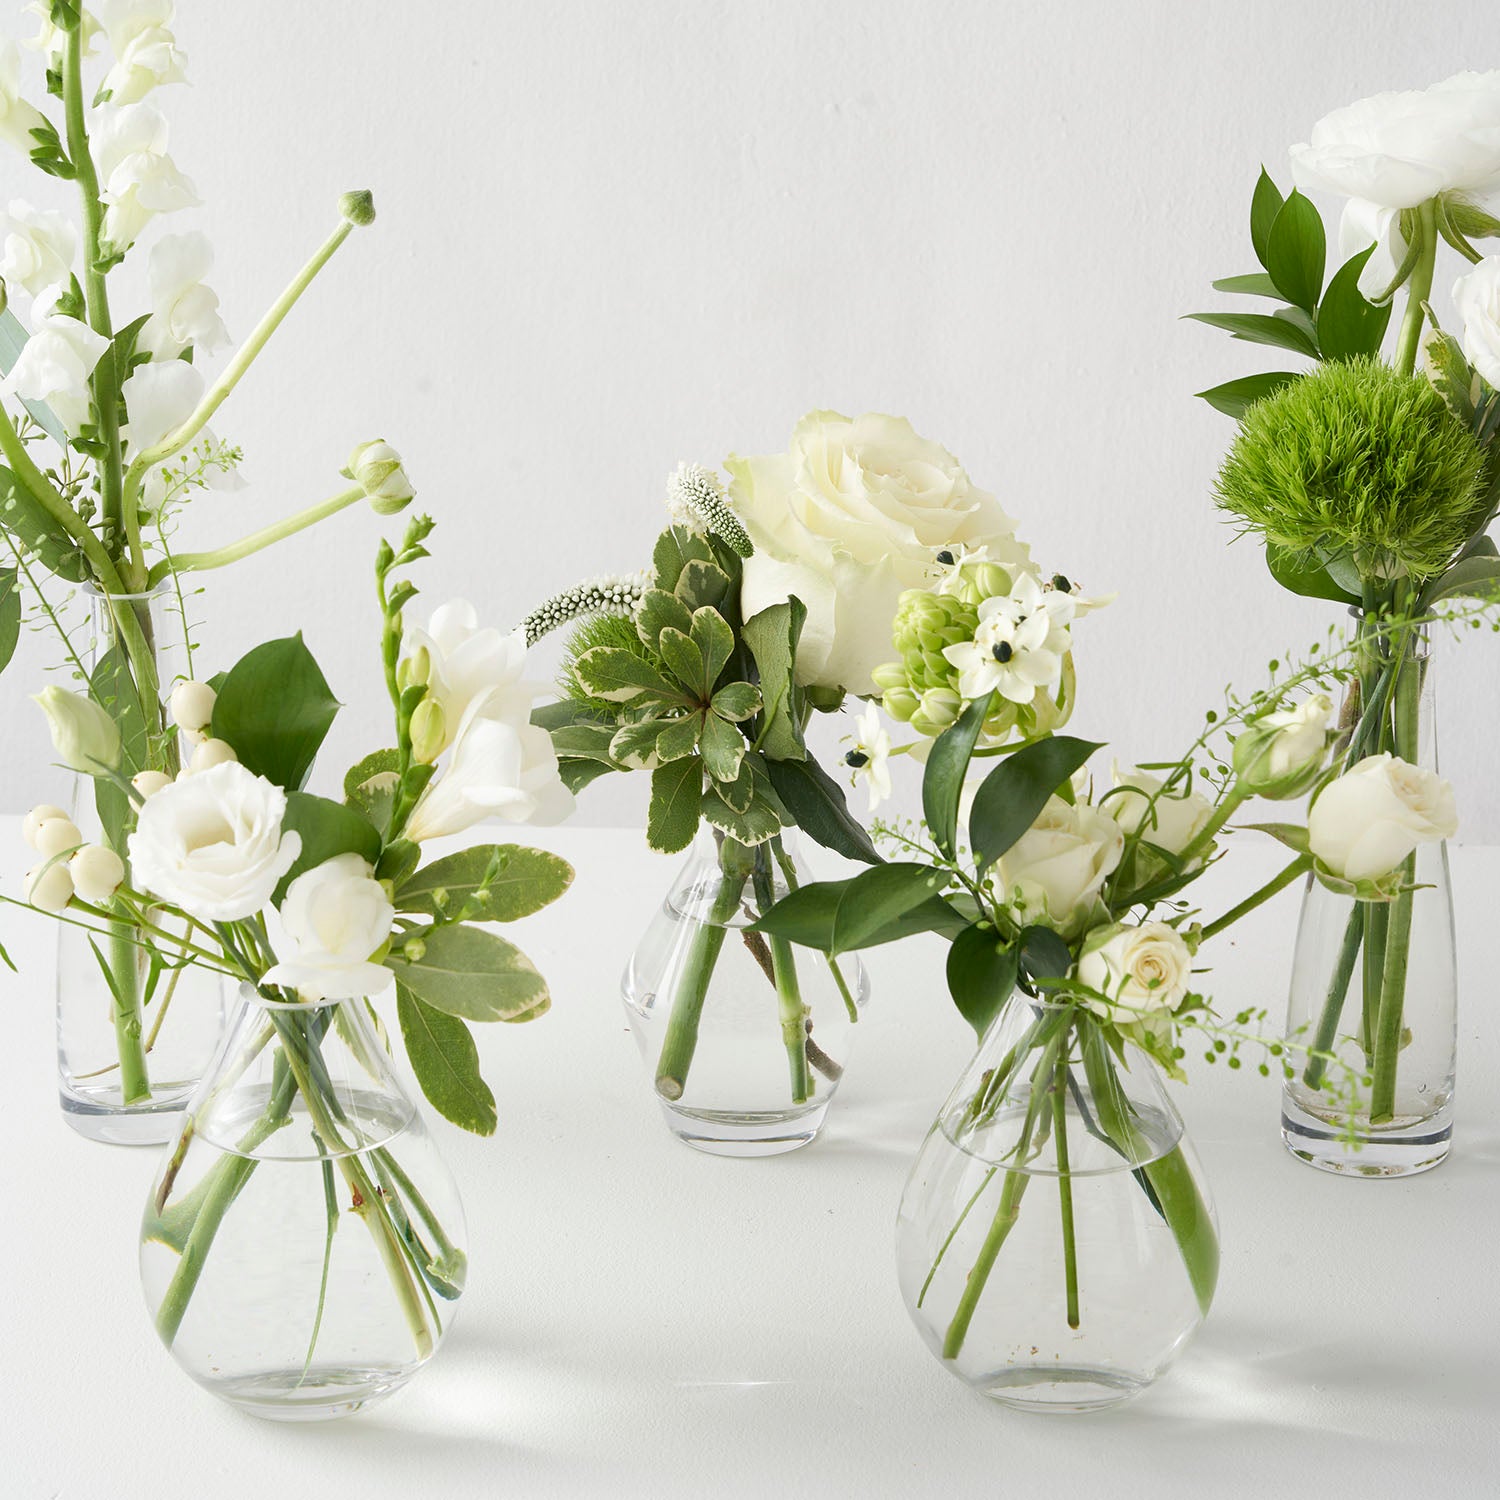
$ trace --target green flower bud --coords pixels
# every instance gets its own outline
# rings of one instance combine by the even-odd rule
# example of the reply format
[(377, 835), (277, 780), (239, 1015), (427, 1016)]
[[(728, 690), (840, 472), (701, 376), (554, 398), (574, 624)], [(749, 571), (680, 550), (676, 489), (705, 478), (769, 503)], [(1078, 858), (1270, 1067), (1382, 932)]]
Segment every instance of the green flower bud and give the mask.
[(376, 513), (383, 516), (395, 515), (414, 498), (414, 490), (405, 472), (399, 453), (382, 439), (359, 444), (352, 452), (344, 473), (360, 485)]
[(33, 697), (45, 714), (57, 754), (66, 766), (83, 774), (98, 775), (117, 767), (121, 756), (120, 731), (111, 716), (101, 707), (86, 696), (52, 685)]
[(437, 759), (446, 746), (446, 730), (445, 717), (441, 704), (434, 698), (423, 698), (412, 714), (410, 729), (413, 756), (420, 763), (429, 764)]
[(1275, 712), (1250, 722), (1234, 743), (1233, 764), (1241, 789), (1272, 800), (1288, 800), (1302, 797), (1315, 786), (1320, 777), (1329, 736), (1328, 726), (1333, 706), (1327, 697), (1318, 693), (1295, 709)]
[(978, 593), (977, 603), (989, 598), (1010, 595), (1013, 583), (1010, 573), (994, 563), (980, 563), (965, 571), (965, 578)]
[(338, 206), (341, 216), (356, 227), (365, 227), (373, 223), (376, 216), (372, 193), (368, 190), (358, 190), (344, 193), (340, 198)]
[(918, 708), (920, 701), (917, 694), (908, 687), (903, 686), (887, 690), (882, 696), (882, 706), (889, 715), (901, 723), (909, 721)]
[(907, 684), (906, 667), (900, 662), (884, 663), (872, 670), (871, 677), (876, 687), (883, 691), (904, 688)]
[(946, 729), (957, 719), (963, 702), (957, 692), (946, 688), (936, 688), (925, 692), (921, 700), (921, 712), (926, 719)]

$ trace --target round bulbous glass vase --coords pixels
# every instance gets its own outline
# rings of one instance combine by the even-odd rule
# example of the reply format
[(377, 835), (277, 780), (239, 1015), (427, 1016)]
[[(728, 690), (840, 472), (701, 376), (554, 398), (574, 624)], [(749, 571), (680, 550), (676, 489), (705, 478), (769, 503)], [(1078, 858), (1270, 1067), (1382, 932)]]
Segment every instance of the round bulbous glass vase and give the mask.
[(142, 1220), (140, 1266), (145, 1299), (160, 1338), (183, 1369), (213, 1395), (253, 1415), (280, 1420), (321, 1420), (350, 1414), (399, 1390), (431, 1359), (450, 1328), (467, 1273), (465, 1221), (457, 1187), (411, 1098), (395, 1076), (365, 1000), (299, 1005), (270, 1003), (246, 986), (214, 1064), (183, 1116), (155, 1177)]
[(1078, 1007), (1039, 1003), (1018, 995), (998, 1015), (934, 1124), (910, 1171), (897, 1217), (896, 1248), (899, 1282), (907, 1310), (927, 1346), (946, 1369), (979, 1392), (1011, 1408), (1073, 1414), (1106, 1408), (1136, 1396), (1161, 1376), (1200, 1326), (1212, 1300), (1219, 1264), (1218, 1226), (1199, 1164), (1154, 1063), (1131, 1045), (1120, 1059), (1088, 1012)]
[[(1283, 1142), (1296, 1159), (1330, 1173), (1371, 1178), (1408, 1176), (1440, 1165), (1451, 1149), (1457, 1045), (1457, 975), (1452, 890), (1445, 842), (1419, 844), (1402, 871), (1409, 889), (1392, 902), (1357, 901), (1309, 878), (1302, 902), (1289, 995), (1281, 1124)], [(1350, 749), (1348, 761), (1385, 750), (1435, 773), (1437, 766), (1432, 662), (1420, 640), (1398, 678), (1394, 719), (1375, 728), (1371, 742)]]
[(627, 1015), (667, 1125), (677, 1138), (702, 1152), (739, 1157), (774, 1155), (797, 1149), (818, 1137), (849, 1058), (868, 988), (865, 970), (854, 954), (831, 961), (820, 952), (747, 930), (761, 914), (805, 878), (790, 834), (750, 848), (710, 829), (701, 834), (625, 969), (621, 988)]
[[(155, 915), (150, 933), (123, 911), (102, 937), (63, 922), (56, 927), (56, 1026), (60, 1105), (68, 1125), (89, 1139), (116, 1144), (158, 1145), (173, 1137), (180, 1113), (210, 1064), (222, 1035), (229, 997), (220, 974), (186, 962), (183, 925)], [(179, 743), (166, 705), (175, 682), (191, 675), (182, 602), (171, 582), (149, 595), (109, 596), (85, 589), (91, 617), (87, 648), (80, 654), (88, 670), (92, 695), (120, 726), (128, 774), (153, 769), (174, 777), (182, 765)], [(130, 797), (115, 784), (78, 774), (68, 807), (86, 843), (104, 843), (128, 865), (127, 839), (135, 818)]]

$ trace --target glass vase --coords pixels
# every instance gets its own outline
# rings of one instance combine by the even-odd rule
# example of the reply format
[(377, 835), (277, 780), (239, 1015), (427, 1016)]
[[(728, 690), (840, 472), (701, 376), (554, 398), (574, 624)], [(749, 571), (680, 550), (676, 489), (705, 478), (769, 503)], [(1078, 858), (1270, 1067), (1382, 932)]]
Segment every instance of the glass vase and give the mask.
[[(1305, 891), (1294, 953), (1286, 1032), (1288, 1043), (1281, 1123), (1284, 1143), (1296, 1158), (1322, 1170), (1366, 1177), (1399, 1177), (1427, 1170), (1445, 1160), (1451, 1143), (1457, 1040), (1457, 978), (1452, 893), (1445, 842), (1420, 844), (1403, 868), (1404, 884), (1415, 887), (1391, 902), (1365, 902), (1331, 891), (1310, 877)], [(1385, 655), (1397, 661), (1393, 690), (1380, 697), (1379, 660), (1365, 672), (1357, 702), (1375, 703), (1376, 711), (1361, 718), (1345, 757), (1346, 766), (1383, 750), (1436, 772), (1434, 674), (1425, 641), (1415, 633), (1409, 648)]]
[(1087, 1009), (1032, 1000), (1016, 994), (999, 1013), (930, 1131), (908, 1177), (898, 1216), (896, 1241), (899, 1282), (908, 1311), (931, 1352), (959, 1379), (1008, 1407), (1049, 1412), (1095, 1411), (1130, 1398), (1158, 1379), (1197, 1329), (1212, 1300), (1220, 1261), (1216, 1221), (1195, 1155), (1153, 1062), (1126, 1044), (1123, 1065)]
[[(149, 935), (123, 914), (104, 939), (60, 922), (57, 929), (56, 997), (59, 1093), (65, 1120), (90, 1139), (120, 1144), (160, 1144), (173, 1136), (178, 1116), (211, 1061), (223, 1028), (227, 999), (221, 976), (184, 962), (182, 932), (163, 922)], [(174, 776), (182, 766), (179, 741), (166, 706), (174, 683), (191, 675), (191, 655), (181, 599), (171, 581), (149, 594), (110, 597), (86, 588), (91, 628), (83, 656), (91, 696), (113, 716), (121, 731), (126, 774), (151, 770)], [(70, 811), (85, 841), (110, 846), (128, 866), (127, 838), (134, 825), (134, 810), (127, 794), (105, 780), (76, 776)]]
[(741, 1157), (780, 1154), (816, 1139), (848, 1061), (859, 1013), (867, 998), (866, 971), (853, 954), (837, 958), (746, 930), (761, 913), (801, 883), (803, 872), (788, 834), (749, 848), (711, 829), (701, 833), (665, 900), (628, 963), (621, 983), (626, 1012), (668, 1126), (681, 1141), (707, 1153)]
[(189, 1376), (221, 1399), (258, 1417), (314, 1421), (349, 1414), (398, 1390), (430, 1360), (449, 1329), (466, 1278), (465, 1223), (458, 1190), (412, 1100), (395, 1076), (365, 1000), (304, 1004), (270, 1003), (246, 985), (210, 1073), (201, 1084), (162, 1159), (142, 1220), (140, 1264), (145, 1298), (163, 1343)]

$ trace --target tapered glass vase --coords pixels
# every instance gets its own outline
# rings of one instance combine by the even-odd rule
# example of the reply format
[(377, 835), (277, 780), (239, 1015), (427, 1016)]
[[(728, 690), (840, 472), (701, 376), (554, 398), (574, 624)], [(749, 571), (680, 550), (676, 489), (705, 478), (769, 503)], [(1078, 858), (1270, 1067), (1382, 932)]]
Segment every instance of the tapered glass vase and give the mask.
[(853, 954), (830, 961), (827, 955), (747, 930), (760, 914), (801, 883), (803, 873), (788, 834), (751, 848), (710, 830), (700, 837), (626, 967), (622, 983), (626, 1012), (668, 1127), (683, 1142), (705, 1152), (730, 1156), (764, 1156), (795, 1150), (817, 1138), (846, 1067), (868, 989), (864, 967)]

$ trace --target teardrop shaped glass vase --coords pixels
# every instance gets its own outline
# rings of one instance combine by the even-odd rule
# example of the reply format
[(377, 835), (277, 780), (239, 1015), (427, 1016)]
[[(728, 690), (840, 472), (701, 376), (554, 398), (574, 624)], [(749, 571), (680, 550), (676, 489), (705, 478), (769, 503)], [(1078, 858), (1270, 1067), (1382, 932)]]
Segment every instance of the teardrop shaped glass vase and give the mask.
[(760, 1157), (794, 1150), (816, 1139), (850, 1056), (858, 1016), (868, 994), (865, 969), (853, 954), (831, 962), (819, 952), (745, 930), (768, 908), (805, 878), (789, 833), (752, 848), (705, 828), (628, 964), (621, 983), (626, 1012), (669, 1128), (684, 1143), (711, 1154)]
[(1040, 1004), (1016, 995), (1002, 1009), (936, 1121), (909, 1174), (896, 1224), (898, 1275), (907, 1310), (932, 1352), (952, 1373), (986, 1395), (1015, 1408), (1061, 1412), (1093, 1411), (1126, 1400), (1158, 1379), (1198, 1327), (1214, 1295), (1219, 1256), (1215, 1218), (1197, 1161), (1153, 1062), (1128, 1045), (1123, 1067), (1088, 1012), (1073, 1005)]
[(190, 1104), (158, 1170), (143, 1217), (140, 1262), (144, 1292), (159, 1335), (183, 1369), (214, 1395), (257, 1416), (286, 1420), (314, 1420), (346, 1415), (399, 1389), (430, 1359), (450, 1327), (466, 1271), (464, 1215), (457, 1188), (411, 1099), (395, 1076), (363, 999), (296, 1006), (268, 1002), (246, 985), (215, 1063)]

